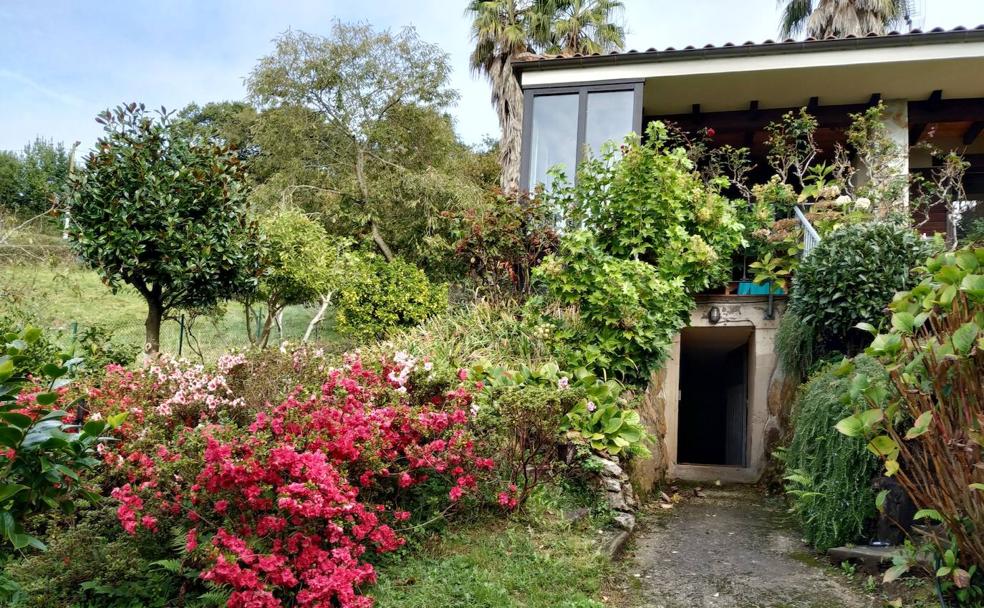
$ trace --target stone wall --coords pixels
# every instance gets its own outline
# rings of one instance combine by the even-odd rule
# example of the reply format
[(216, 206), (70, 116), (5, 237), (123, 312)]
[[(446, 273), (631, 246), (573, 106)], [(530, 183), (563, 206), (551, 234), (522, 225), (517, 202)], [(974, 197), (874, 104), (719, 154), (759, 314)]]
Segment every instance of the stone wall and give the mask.
[[(645, 501), (668, 476), (687, 479), (756, 482), (772, 470), (769, 454), (785, 441), (789, 426), (789, 417), (798, 382), (779, 369), (774, 348), (774, 337), (785, 303), (782, 297), (774, 301), (770, 316), (767, 297), (708, 296), (701, 299), (691, 317), (690, 327), (748, 327), (752, 329), (749, 363), (750, 367), (748, 407), (748, 467), (734, 467), (698, 465), (681, 465), (676, 463), (676, 441), (678, 409), (680, 340), (675, 340), (669, 359), (660, 371), (653, 375), (639, 407), (640, 418), (653, 439), (647, 445), (651, 453), (648, 459), (635, 458), (628, 468), (628, 474), (639, 498)], [(721, 316), (717, 323), (711, 323), (709, 311), (716, 307)]]

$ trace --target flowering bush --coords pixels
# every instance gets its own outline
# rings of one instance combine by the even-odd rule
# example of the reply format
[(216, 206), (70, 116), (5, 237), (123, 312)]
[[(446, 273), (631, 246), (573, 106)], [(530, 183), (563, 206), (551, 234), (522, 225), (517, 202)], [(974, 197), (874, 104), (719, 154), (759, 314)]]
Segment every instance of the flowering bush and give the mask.
[[(360, 591), (376, 579), (368, 555), (396, 550), (404, 541), (396, 528), (412, 518), (428, 515), (419, 505), (438, 502), (446, 511), (467, 496), (477, 494), (480, 479), (493, 468), (493, 460), (478, 455), (470, 429), (471, 394), (463, 388), (441, 392), (414, 384), (415, 359), (403, 353), (374, 370), (356, 357), (348, 357), (342, 367), (329, 370), (324, 384), (310, 395), (294, 389), (279, 405), (258, 409), (247, 426), (237, 425), (233, 420), (249, 408), (230, 394), (222, 374), (214, 375), (167, 361), (138, 373), (113, 368), (98, 395), (102, 407), (119, 407), (144, 424), (140, 433), (130, 432), (115, 454), (106, 454), (114, 468), (116, 482), (111, 494), (120, 503), (116, 514), (128, 534), (157, 536), (176, 529), (183, 533), (187, 563), (201, 569), (201, 580), (231, 591), (228, 607), (319, 606), (366, 607), (372, 602)], [(171, 431), (158, 430), (165, 420)]]
[(0, 410), (0, 546), (10, 543), (14, 549), (21, 550), (29, 546), (43, 550), (45, 544), (28, 532), (24, 525), (29, 518), (49, 508), (56, 508), (68, 513), (74, 511), (76, 497), (84, 497), (94, 501), (98, 498), (81, 482), (80, 473), (98, 465), (96, 450), (103, 447), (104, 431), (115, 428), (124, 416), (115, 416), (106, 421), (92, 420), (82, 425), (75, 414), (64, 409), (72, 409), (65, 396), (70, 368), (79, 362), (60, 355), (42, 366), (38, 375), (30, 374), (31, 357), (24, 354), (43, 337), (40, 329), (28, 327), (19, 332), (0, 335)]

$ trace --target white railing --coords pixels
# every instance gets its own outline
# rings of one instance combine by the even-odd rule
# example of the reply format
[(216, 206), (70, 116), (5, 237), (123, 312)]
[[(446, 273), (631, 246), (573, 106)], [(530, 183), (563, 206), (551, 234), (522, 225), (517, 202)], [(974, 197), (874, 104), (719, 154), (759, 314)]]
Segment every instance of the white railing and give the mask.
[(808, 219), (798, 204), (794, 208), (795, 215), (802, 227), (803, 231), (803, 247), (802, 256), (804, 259), (821, 240), (819, 235)]

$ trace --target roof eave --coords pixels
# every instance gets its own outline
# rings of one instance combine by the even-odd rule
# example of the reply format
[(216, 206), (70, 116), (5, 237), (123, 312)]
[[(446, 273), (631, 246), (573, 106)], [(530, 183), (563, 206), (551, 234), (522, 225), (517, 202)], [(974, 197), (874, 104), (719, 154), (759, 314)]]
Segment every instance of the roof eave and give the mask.
[(748, 57), (816, 52), (875, 49), (984, 41), (984, 25), (973, 29), (963, 29), (877, 36), (839, 38), (833, 39), (777, 42), (668, 50), (658, 51), (654, 50), (556, 58), (544, 58), (513, 62), (513, 72), (565, 69), (584, 67), (695, 60), (717, 58)]

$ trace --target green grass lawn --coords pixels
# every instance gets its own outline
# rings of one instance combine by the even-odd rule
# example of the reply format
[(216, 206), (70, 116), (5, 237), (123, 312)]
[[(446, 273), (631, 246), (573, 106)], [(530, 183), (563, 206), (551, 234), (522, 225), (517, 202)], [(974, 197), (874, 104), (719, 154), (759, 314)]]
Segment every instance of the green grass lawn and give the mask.
[(606, 586), (613, 569), (611, 562), (597, 553), (598, 527), (603, 520), (587, 518), (571, 524), (557, 507), (531, 503), (529, 513), (505, 519), (492, 516), (465, 524), (451, 526), (437, 539), (390, 559), (379, 568), (379, 583), (368, 592), (375, 597), (378, 608), (604, 608)]
[[(143, 345), (146, 304), (136, 291), (127, 287), (114, 294), (101, 281), (96, 273), (65, 262), (56, 261), (49, 264), (0, 264), (0, 314), (25, 314), (48, 328), (60, 332), (64, 341), (70, 341), (74, 322), (80, 331), (88, 326), (98, 325), (111, 331), (114, 341), (139, 347)], [(197, 349), (207, 362), (230, 350), (248, 347), (243, 308), (239, 303), (228, 302), (221, 313), (213, 317), (198, 318), (191, 327), (191, 338), (186, 333), (181, 355), (195, 359)], [(295, 305), (285, 310), (283, 340), (299, 341), (316, 310)], [(174, 355), (178, 352), (180, 328), (178, 321), (168, 320), (161, 325), (161, 350)], [(316, 334), (317, 341), (337, 341), (338, 337), (332, 327), (332, 317), (328, 315)], [(272, 340), (280, 339), (275, 329)]]

